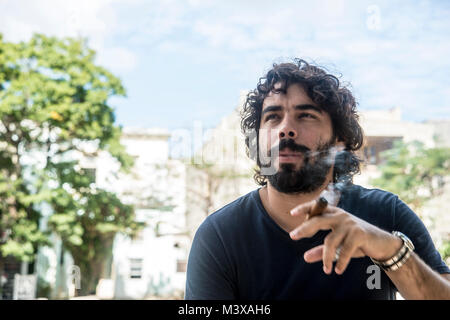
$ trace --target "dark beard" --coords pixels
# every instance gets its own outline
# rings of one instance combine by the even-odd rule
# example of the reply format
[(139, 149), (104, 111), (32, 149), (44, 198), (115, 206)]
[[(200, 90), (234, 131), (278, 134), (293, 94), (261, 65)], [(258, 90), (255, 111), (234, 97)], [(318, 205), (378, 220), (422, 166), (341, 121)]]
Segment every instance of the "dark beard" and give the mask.
[(280, 150), (286, 146), (292, 150), (302, 152), (304, 160), (300, 169), (295, 172), (295, 164), (287, 163), (280, 164), (280, 168), (275, 174), (266, 176), (271, 185), (279, 192), (291, 194), (302, 193), (309, 193), (315, 191), (324, 184), (332, 164), (329, 158), (330, 152), (331, 142), (319, 145), (315, 156), (311, 156), (311, 152), (305, 151), (306, 147), (297, 145), (292, 140), (288, 140), (284, 143), (280, 141)]

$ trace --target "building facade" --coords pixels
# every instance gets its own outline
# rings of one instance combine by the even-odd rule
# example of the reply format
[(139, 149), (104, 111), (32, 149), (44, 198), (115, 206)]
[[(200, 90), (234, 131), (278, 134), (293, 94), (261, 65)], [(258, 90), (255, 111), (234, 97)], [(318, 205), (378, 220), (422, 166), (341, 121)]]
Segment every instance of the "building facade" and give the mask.
[[(153, 297), (163, 297), (182, 298), (185, 281), (186, 259), (190, 242), (189, 233), (186, 228), (186, 167), (180, 160), (169, 159), (168, 132), (162, 129), (142, 129), (124, 128), (120, 142), (125, 146), (127, 153), (134, 158), (134, 165), (130, 173), (119, 172), (119, 163), (106, 152), (100, 152), (98, 156), (90, 158), (83, 157), (79, 158), (81, 167), (92, 176), (97, 187), (115, 193), (123, 202), (134, 206), (137, 220), (145, 223), (145, 227), (135, 239), (117, 233), (114, 241), (111, 259), (107, 261), (104, 276), (97, 287), (97, 297), (104, 299), (145, 299)], [(61, 250), (61, 241), (56, 234), (52, 234), (52, 247), (44, 247), (39, 250), (36, 262), (36, 272), (42, 283), (49, 284), (49, 297), (58, 299), (75, 297), (74, 271), (76, 267), (70, 254)], [(41, 226), (44, 229), (51, 210), (44, 205)]]

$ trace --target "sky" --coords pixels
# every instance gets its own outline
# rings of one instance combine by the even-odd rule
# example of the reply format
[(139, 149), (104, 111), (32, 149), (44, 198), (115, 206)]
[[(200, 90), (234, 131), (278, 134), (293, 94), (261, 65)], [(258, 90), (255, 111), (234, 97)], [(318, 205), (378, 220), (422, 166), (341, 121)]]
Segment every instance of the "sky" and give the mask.
[(359, 110), (378, 110), (400, 107), (404, 120), (418, 122), (433, 119), (450, 119), (450, 1), (338, 1), (292, 1), (238, 0), (218, 1), (206, 0), (172, 1), (132, 0), (81, 0), (71, 1), (49, 0), (0, 0), (0, 29), (5, 41), (17, 42), (29, 39), (34, 32), (61, 37), (86, 37), (90, 47), (97, 51), (96, 63), (106, 67), (121, 79), (127, 91), (127, 98), (112, 98), (109, 103), (116, 111), (116, 122), (124, 127), (163, 128), (170, 130), (193, 127), (196, 120), (206, 128), (214, 127), (237, 106), (241, 92), (255, 88), (259, 78), (265, 74), (275, 62), (291, 61), (298, 57), (325, 67), (328, 71), (341, 76), (340, 80), (350, 85), (357, 100)]

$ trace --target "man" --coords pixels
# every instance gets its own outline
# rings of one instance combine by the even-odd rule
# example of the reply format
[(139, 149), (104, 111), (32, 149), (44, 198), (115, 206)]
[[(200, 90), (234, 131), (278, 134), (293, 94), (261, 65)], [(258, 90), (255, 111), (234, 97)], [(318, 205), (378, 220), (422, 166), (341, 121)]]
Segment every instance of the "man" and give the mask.
[[(337, 78), (301, 60), (294, 63), (275, 64), (265, 77), (261, 78), (256, 89), (249, 93), (242, 115), (241, 129), (248, 134), (253, 130), (256, 134), (247, 136), (246, 143), (251, 153), (255, 154), (258, 168), (254, 178), (262, 187), (238, 199), (207, 217), (196, 232), (188, 262), (185, 299), (394, 299), (397, 289), (405, 299), (450, 299), (450, 270), (442, 260), (421, 220), (397, 196), (381, 190), (364, 188), (352, 184), (352, 176), (359, 171), (360, 160), (353, 153), (362, 146), (363, 136), (356, 112), (356, 104), (351, 92), (340, 84)], [(329, 203), (320, 215), (312, 216), (312, 209), (320, 195), (326, 197)]]

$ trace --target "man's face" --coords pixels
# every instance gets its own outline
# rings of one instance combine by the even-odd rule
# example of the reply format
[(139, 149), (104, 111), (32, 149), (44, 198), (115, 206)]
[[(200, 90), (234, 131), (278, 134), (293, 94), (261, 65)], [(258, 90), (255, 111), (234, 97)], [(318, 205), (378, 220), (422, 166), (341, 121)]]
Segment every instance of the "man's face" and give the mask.
[(329, 115), (310, 99), (301, 85), (297, 84), (290, 85), (285, 92), (276, 90), (281, 87), (280, 83), (275, 85), (275, 90), (268, 95), (263, 102), (259, 136), (259, 142), (260, 152), (265, 155), (271, 155), (276, 174), (266, 175), (271, 185), (281, 192), (288, 193), (294, 193), (311, 192), (323, 185), (332, 165), (330, 158), (329, 148), (334, 145), (332, 124)]

